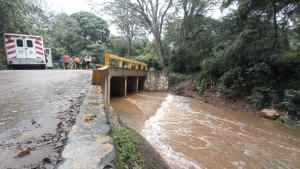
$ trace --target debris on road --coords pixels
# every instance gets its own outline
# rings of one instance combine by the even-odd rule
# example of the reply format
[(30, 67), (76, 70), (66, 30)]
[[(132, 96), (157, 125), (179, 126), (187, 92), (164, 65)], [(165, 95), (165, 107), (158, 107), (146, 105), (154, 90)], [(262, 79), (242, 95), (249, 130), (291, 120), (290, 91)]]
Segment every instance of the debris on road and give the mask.
[(64, 160), (58, 169), (102, 169), (106, 168), (109, 169), (114, 167), (113, 163), (115, 159), (115, 151), (113, 146), (112, 139), (109, 135), (110, 127), (107, 121), (106, 115), (104, 110), (103, 97), (100, 86), (91, 86), (83, 103), (80, 109), (80, 112), (77, 118), (76, 124), (72, 128), (69, 134), (68, 138), (68, 142), (62, 154)]
[(25, 156), (30, 155), (31, 151), (32, 151), (31, 148), (26, 148), (24, 149), (20, 149), (17, 154), (16, 157), (16, 158), (20, 158)]
[(0, 76), (2, 80), (8, 82), (4, 84), (0, 84), (0, 92), (2, 95), (0, 99), (0, 169), (56, 169), (63, 159), (61, 155), (67, 141), (69, 131), (75, 122), (82, 103), (84, 99), (90, 83), (90, 71), (54, 71), (12, 71), (0, 72)]

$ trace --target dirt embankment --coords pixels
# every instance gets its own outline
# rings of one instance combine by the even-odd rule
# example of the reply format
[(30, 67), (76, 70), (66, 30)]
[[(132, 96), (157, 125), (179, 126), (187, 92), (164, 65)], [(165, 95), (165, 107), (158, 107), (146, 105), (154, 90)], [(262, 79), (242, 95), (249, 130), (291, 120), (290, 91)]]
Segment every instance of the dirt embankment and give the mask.
[(194, 81), (192, 80), (186, 80), (174, 86), (170, 86), (169, 92), (173, 93), (173, 94), (187, 97), (191, 97), (212, 105), (216, 107), (220, 107), (224, 109), (231, 110), (239, 112), (246, 112), (258, 117), (260, 117), (272, 120), (277, 120), (288, 127), (293, 128), (299, 128), (300, 126), (300, 122), (292, 120), (287, 116), (287, 113), (273, 108), (268, 108), (260, 110), (258, 110), (252, 107), (251, 106), (246, 100), (242, 99), (230, 99), (226, 98), (219, 93), (216, 88), (214, 88), (206, 89), (202, 95), (199, 95)]
[(244, 112), (248, 112), (256, 115), (256, 111), (244, 100), (238, 99), (227, 99), (223, 96), (215, 89), (213, 88), (205, 90), (205, 92), (200, 96), (197, 91), (195, 83), (193, 80), (188, 80), (182, 82), (175, 86), (171, 86), (169, 91), (174, 94), (187, 97), (191, 97), (216, 106), (217, 107), (223, 107), (228, 108), (235, 111)]

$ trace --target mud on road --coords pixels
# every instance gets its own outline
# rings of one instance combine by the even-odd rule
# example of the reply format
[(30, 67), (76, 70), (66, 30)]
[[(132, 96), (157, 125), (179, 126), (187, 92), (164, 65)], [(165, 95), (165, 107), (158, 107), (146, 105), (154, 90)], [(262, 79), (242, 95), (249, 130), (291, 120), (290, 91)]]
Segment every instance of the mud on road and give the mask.
[(0, 73), (0, 93), (1, 91), (0, 101), (0, 169), (50, 169), (57, 168), (61, 161), (61, 153), (67, 140), (68, 133), (75, 121), (81, 105), (88, 89), (90, 78), (90, 72), (84, 71), (5, 71)]

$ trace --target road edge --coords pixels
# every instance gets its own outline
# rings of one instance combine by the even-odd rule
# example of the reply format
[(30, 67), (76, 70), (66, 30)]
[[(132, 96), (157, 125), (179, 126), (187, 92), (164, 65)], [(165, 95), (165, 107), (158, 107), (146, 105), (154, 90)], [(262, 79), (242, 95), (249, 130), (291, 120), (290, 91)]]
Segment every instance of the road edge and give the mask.
[(107, 121), (106, 114), (104, 108), (104, 103), (102, 91), (100, 86), (95, 86), (91, 85), (89, 90), (80, 109), (80, 112), (78, 116), (75, 124), (72, 128), (69, 134), (67, 143), (64, 150), (63, 149), (62, 157), (64, 160), (58, 169), (105, 169), (114, 168), (115, 150), (114, 151), (113, 141), (109, 134), (111, 128)]

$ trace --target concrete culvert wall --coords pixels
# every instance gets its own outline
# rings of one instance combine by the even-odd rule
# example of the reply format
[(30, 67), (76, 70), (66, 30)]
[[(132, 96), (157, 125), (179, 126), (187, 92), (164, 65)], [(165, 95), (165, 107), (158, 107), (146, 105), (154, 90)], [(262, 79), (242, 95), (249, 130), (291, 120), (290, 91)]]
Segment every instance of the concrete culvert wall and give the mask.
[(143, 77), (139, 77), (138, 81), (139, 80), (138, 90), (140, 91), (144, 90), (145, 80), (147, 78)]
[(127, 93), (130, 93), (137, 92), (139, 84), (138, 83), (138, 77), (127, 77)]
[(127, 79), (123, 77), (112, 77), (111, 80), (110, 86), (111, 92), (110, 92), (112, 97), (119, 97), (126, 96), (126, 91), (127, 89), (125, 80)]

